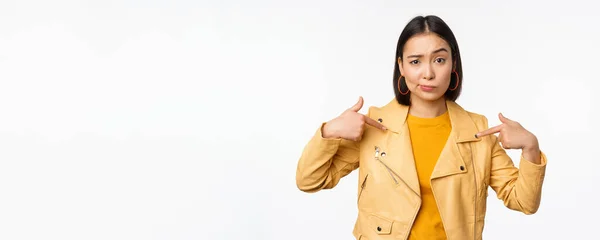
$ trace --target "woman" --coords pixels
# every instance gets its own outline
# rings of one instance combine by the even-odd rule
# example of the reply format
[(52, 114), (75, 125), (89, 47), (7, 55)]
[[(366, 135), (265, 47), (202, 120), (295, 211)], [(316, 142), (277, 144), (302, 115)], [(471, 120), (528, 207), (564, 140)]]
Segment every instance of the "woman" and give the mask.
[[(334, 119), (322, 124), (305, 148), (299, 161), (296, 176), (298, 188), (308, 193), (335, 187), (342, 177), (359, 167), (359, 177), (357, 203), (359, 211), (353, 233), (357, 239), (481, 239), (486, 211), (487, 187), (491, 187), (508, 208), (528, 214), (534, 214), (539, 207), (546, 163), (546, 158), (539, 148), (537, 138), (518, 123), (499, 114), (502, 124), (489, 128), (486, 117), (465, 110), (455, 102), (461, 92), (462, 80), (462, 69), (459, 48), (453, 33), (443, 20), (435, 16), (412, 18), (401, 34), (397, 45), (393, 83), (395, 98), (382, 108), (371, 107), (366, 116), (358, 113), (363, 104), (362, 96), (356, 104)], [(522, 149), (520, 168), (516, 168), (504, 149)]]

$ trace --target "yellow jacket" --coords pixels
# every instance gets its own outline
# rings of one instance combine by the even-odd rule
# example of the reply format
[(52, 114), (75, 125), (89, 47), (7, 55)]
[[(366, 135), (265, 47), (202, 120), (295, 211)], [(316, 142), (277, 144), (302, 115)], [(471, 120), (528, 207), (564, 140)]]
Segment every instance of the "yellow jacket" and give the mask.
[[(340, 179), (359, 167), (359, 176), (357, 197), (358, 215), (353, 232), (356, 239), (407, 239), (408, 235), (421, 204), (420, 189), (414, 162), (406, 118), (408, 113), (408, 107), (401, 105), (394, 100), (383, 107), (371, 107), (367, 116), (384, 124), (388, 130), (384, 131), (369, 126), (365, 130), (361, 141), (355, 142), (342, 139), (327, 139), (322, 137), (320, 127), (306, 146), (298, 162), (296, 180), (299, 189), (306, 192), (316, 192), (320, 190), (334, 188)], [(466, 111), (455, 102), (446, 101), (452, 127), (452, 131), (431, 176), (431, 184), (448, 240), (481, 239), (486, 211), (487, 187), (491, 187), (508, 208), (532, 215), (537, 211), (540, 204), (542, 185), (545, 174), (546, 156), (541, 154), (541, 164), (537, 165), (524, 159), (520, 160), (519, 169), (515, 167), (511, 159), (500, 145), (495, 134), (475, 139), (476, 133), (488, 128), (487, 117)]]

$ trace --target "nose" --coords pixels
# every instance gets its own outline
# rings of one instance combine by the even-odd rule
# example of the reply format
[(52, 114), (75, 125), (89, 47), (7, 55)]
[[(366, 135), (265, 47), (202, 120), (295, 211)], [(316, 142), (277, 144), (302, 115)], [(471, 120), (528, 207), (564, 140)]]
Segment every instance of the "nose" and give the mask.
[(432, 64), (426, 64), (426, 66), (424, 66), (424, 71), (423, 78), (426, 80), (430, 80), (434, 79), (435, 75), (435, 74), (431, 65)]

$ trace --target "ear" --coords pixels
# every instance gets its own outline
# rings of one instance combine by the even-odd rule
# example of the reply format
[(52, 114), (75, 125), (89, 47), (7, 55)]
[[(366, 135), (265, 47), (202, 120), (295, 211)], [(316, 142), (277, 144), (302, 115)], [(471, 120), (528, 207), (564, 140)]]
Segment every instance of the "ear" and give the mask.
[(397, 62), (397, 63), (399, 67), (400, 73), (401, 73), (405, 72), (403, 70), (402, 60), (401, 57), (398, 57)]

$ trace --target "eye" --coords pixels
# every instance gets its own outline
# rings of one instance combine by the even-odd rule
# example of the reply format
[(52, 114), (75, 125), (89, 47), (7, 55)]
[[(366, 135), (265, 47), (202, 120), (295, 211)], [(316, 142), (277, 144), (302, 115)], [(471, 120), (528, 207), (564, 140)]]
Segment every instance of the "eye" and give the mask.
[(410, 61), (410, 64), (414, 65), (419, 63), (419, 60), (412, 60), (414, 61)]
[(436, 61), (434, 62), (439, 63), (443, 63), (447, 60), (443, 58), (438, 58), (434, 60)]

